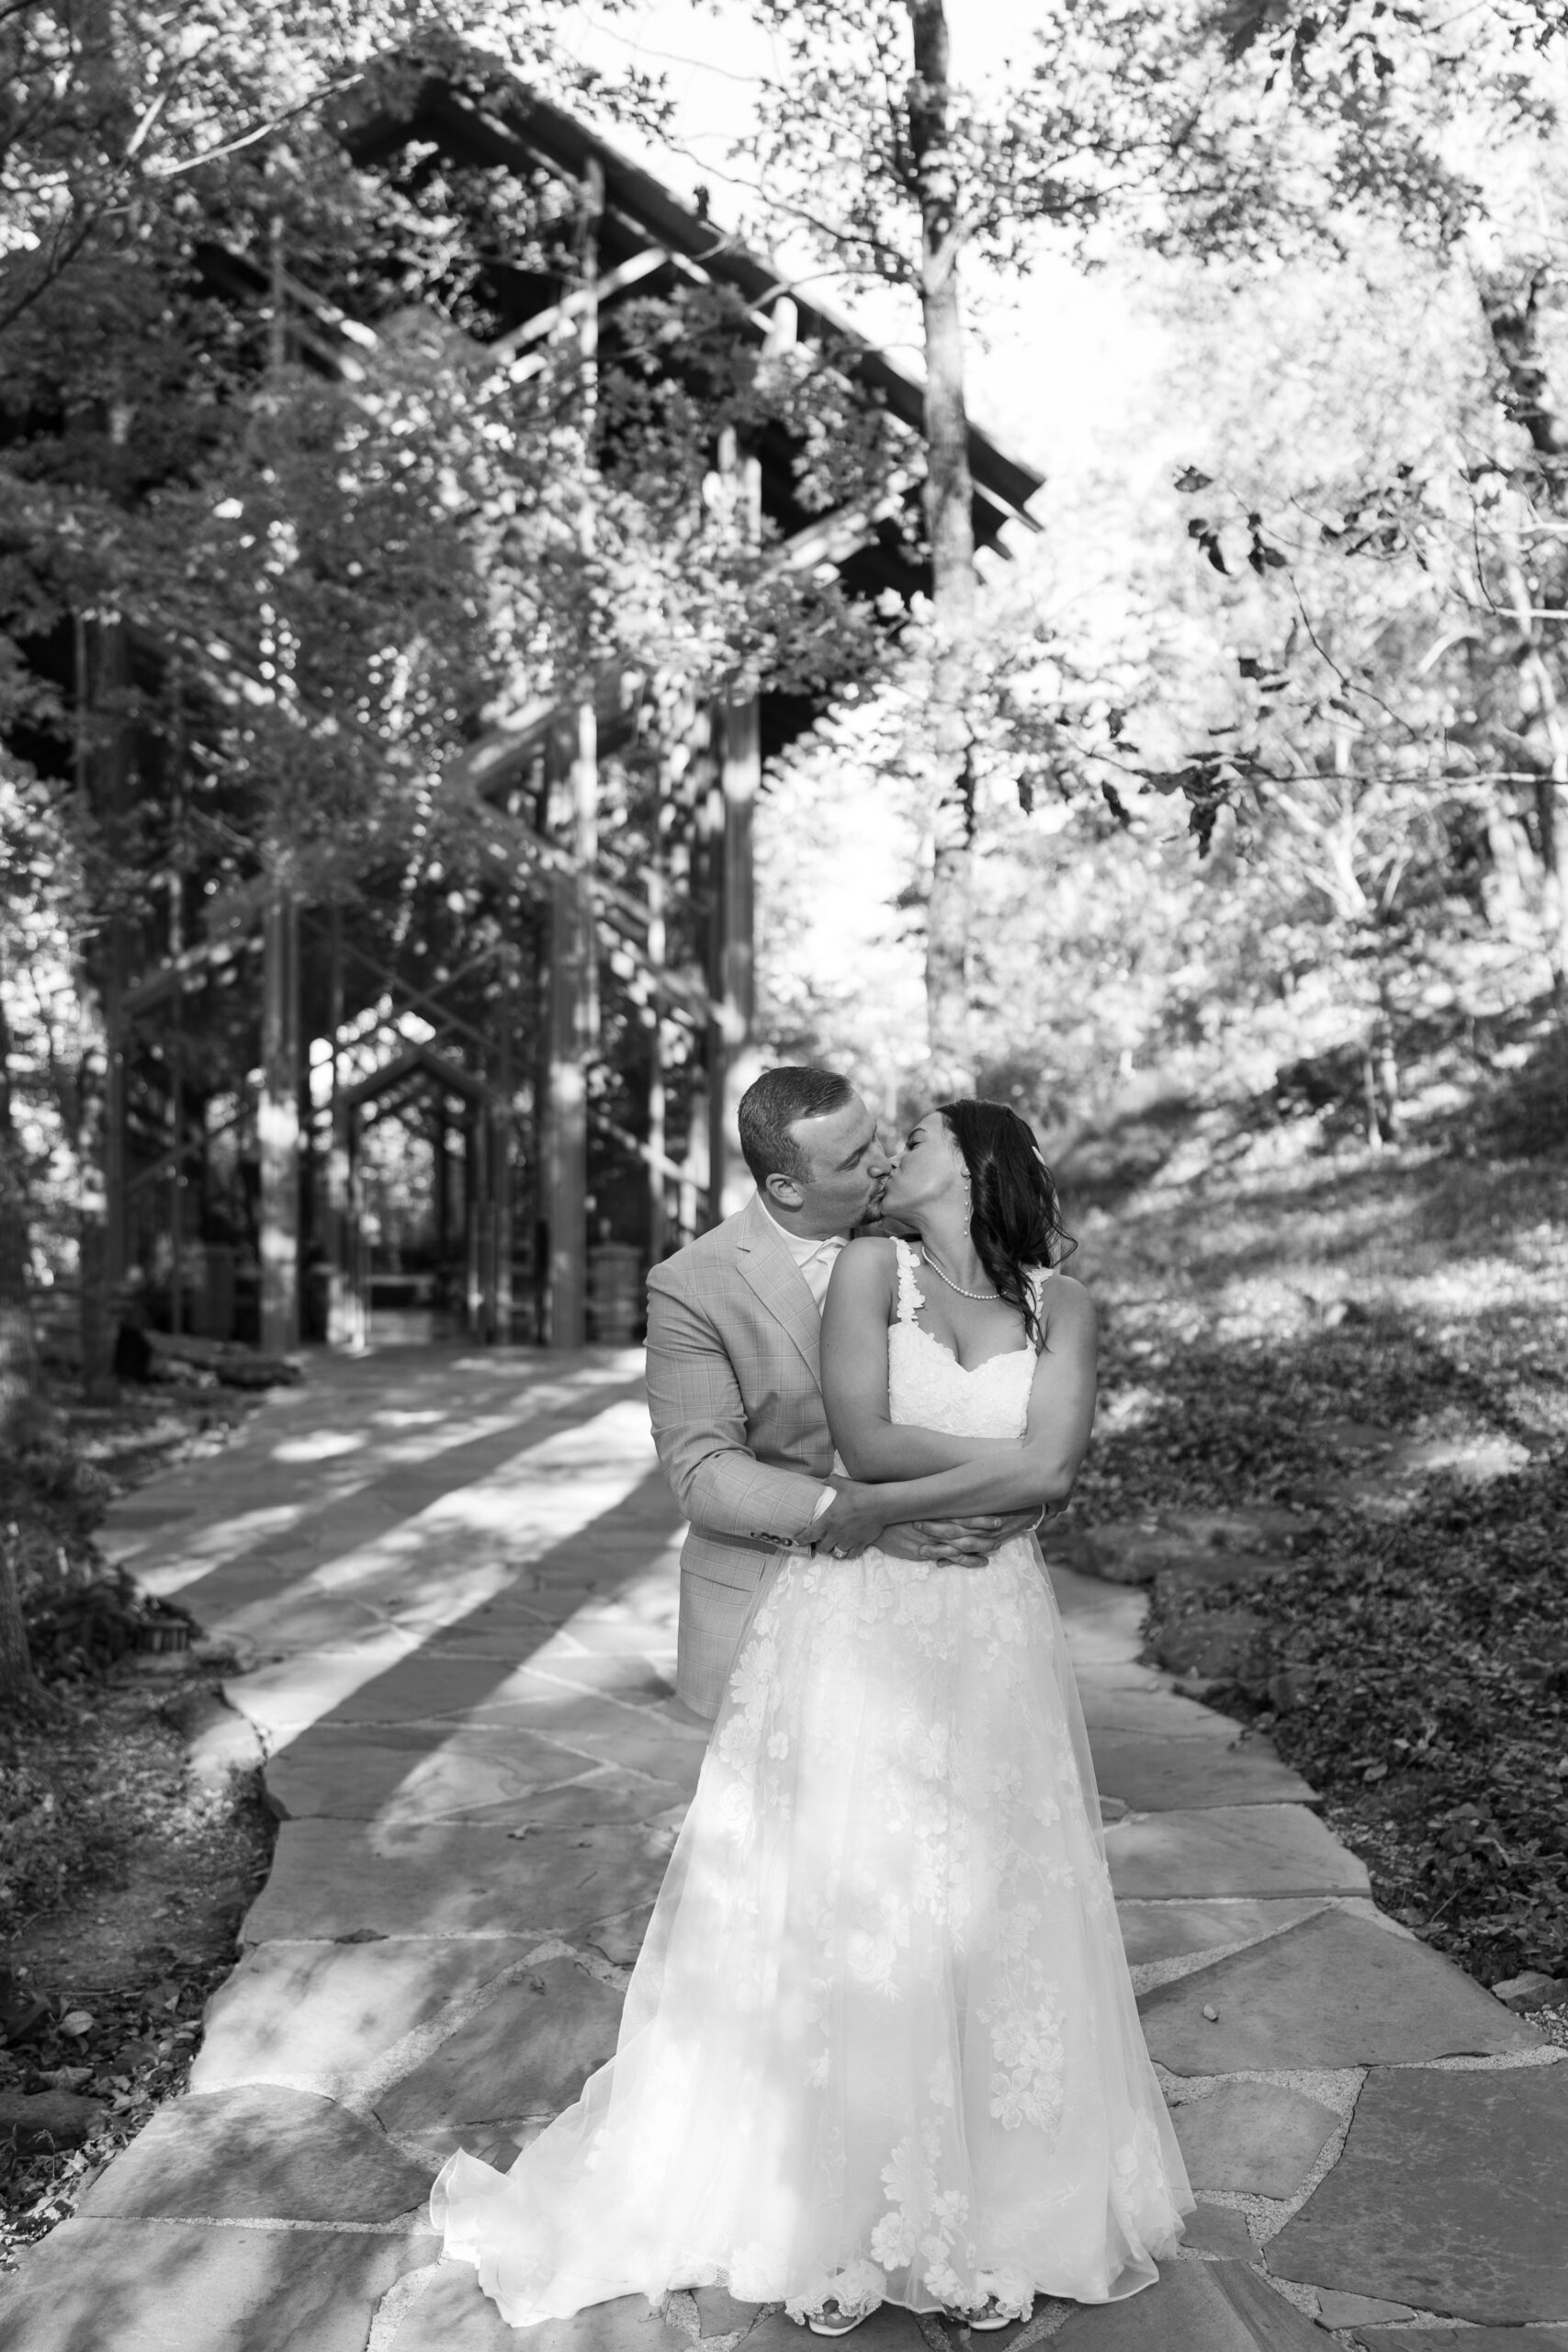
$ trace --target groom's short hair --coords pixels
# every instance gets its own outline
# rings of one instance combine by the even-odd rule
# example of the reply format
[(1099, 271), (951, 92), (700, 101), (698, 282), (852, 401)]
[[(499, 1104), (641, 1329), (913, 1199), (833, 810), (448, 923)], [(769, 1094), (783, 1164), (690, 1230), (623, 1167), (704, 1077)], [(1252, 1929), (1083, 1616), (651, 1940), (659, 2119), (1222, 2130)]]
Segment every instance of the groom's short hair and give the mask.
[(764, 1072), (745, 1092), (739, 1106), (738, 1122), (742, 1153), (759, 1188), (775, 1172), (798, 1182), (810, 1182), (811, 1166), (789, 1129), (799, 1120), (825, 1116), (851, 1101), (854, 1090), (843, 1076), (810, 1067), (787, 1065)]

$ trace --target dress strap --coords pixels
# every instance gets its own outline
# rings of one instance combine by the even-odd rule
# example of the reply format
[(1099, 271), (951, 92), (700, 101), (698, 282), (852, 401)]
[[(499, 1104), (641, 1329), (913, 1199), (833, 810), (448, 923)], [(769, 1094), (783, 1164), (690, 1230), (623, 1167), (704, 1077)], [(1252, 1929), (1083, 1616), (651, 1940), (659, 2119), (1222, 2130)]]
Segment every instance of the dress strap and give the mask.
[(917, 1261), (911, 1245), (904, 1238), (896, 1238), (894, 1241), (898, 1279), (897, 1295), (897, 1320), (906, 1323), (913, 1323), (918, 1309), (924, 1304), (923, 1296), (918, 1285), (916, 1272)]

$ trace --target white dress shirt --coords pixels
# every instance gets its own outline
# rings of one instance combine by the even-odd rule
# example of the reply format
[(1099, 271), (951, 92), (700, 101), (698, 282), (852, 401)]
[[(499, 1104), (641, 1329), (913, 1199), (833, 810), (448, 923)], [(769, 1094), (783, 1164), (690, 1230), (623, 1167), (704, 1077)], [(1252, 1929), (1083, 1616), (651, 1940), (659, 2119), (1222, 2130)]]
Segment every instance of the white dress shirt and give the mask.
[(823, 1306), (830, 1276), (838, 1256), (846, 1245), (848, 1237), (841, 1234), (825, 1238), (804, 1236), (786, 1230), (784, 1237), (820, 1312)]
[[(839, 1234), (825, 1238), (801, 1235), (781, 1225), (780, 1230), (820, 1313), (836, 1258), (847, 1244), (848, 1235)], [(829, 1509), (835, 1498), (835, 1489), (824, 1487), (812, 1515), (811, 1525)]]

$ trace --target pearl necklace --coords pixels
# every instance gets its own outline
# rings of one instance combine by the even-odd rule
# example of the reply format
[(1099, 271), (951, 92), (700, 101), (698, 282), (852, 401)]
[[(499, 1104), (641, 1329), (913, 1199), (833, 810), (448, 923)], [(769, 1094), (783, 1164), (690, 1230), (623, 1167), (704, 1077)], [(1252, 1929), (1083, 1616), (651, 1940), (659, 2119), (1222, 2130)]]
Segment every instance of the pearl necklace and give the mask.
[(943, 1271), (930, 1254), (923, 1241), (920, 1246), (922, 1261), (952, 1289), (969, 1299), (983, 1302), (999, 1301), (1001, 1295), (997, 1290), (975, 1291), (958, 1283)]

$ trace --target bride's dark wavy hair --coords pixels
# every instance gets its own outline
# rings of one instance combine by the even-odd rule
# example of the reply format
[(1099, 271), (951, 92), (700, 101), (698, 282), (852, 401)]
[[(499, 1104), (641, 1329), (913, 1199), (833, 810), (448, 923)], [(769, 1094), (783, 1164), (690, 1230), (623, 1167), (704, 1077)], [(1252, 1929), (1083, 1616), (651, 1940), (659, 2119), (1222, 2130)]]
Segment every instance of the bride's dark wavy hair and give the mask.
[(936, 1106), (962, 1154), (970, 1181), (971, 1237), (985, 1271), (1000, 1296), (1021, 1312), (1028, 1340), (1038, 1350), (1043, 1337), (1035, 1310), (1028, 1274), (1043, 1268), (1058, 1266), (1078, 1246), (1063, 1226), (1056, 1186), (1030, 1125), (1008, 1105), (983, 1100), (964, 1099)]

